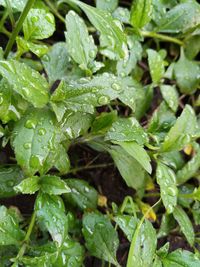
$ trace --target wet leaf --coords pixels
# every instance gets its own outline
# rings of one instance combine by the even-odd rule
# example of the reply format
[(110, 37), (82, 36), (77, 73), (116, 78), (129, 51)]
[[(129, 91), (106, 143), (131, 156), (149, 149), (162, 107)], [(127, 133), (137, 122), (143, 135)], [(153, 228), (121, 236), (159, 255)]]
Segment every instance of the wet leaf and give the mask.
[(68, 228), (67, 217), (65, 213), (64, 203), (63, 203), (62, 199), (58, 196), (56, 196), (40, 193), (37, 197), (35, 204), (35, 208), (37, 219), (39, 223), (41, 228), (48, 230), (53, 240), (56, 241), (59, 247), (62, 246), (63, 243), (67, 235)]
[(43, 192), (48, 194), (51, 195), (60, 195), (66, 193), (70, 193), (71, 191), (71, 190), (63, 180), (62, 181), (60, 177), (53, 175), (45, 175), (40, 178), (39, 183), (40, 187)]
[(128, 215), (116, 215), (114, 219), (116, 223), (124, 233), (129, 241), (131, 242), (135, 231), (137, 226), (138, 220), (132, 216)]
[(29, 12), (23, 24), (23, 29), (25, 40), (29, 40), (40, 39), (38, 40), (44, 39), (49, 37), (54, 34), (55, 28), (55, 20), (53, 14), (44, 9), (40, 8), (32, 8)]
[(92, 187), (85, 181), (77, 179), (66, 179), (65, 182), (68, 187), (68, 188), (72, 191), (68, 193), (63, 195), (64, 201), (67, 203), (69, 203), (74, 206), (78, 206), (81, 210), (90, 209), (94, 209), (97, 207), (98, 195), (97, 191)]
[(163, 76), (164, 76), (165, 70), (164, 66), (164, 62), (160, 54), (154, 50), (150, 49), (147, 49), (148, 58), (148, 62), (150, 70), (151, 77), (154, 84), (158, 84)]
[(168, 85), (161, 85), (160, 87), (161, 93), (164, 99), (167, 104), (172, 110), (172, 111), (176, 112), (179, 104), (178, 93), (175, 87)]
[(98, 258), (109, 262), (115, 265), (115, 266), (119, 266), (119, 265), (116, 258), (116, 254), (119, 243), (117, 233), (111, 223), (109, 219), (103, 215), (99, 213), (86, 213), (83, 218), (83, 234), (86, 242), (86, 246), (90, 253), (92, 255)]
[(40, 178), (37, 176), (32, 176), (34, 177), (30, 177), (25, 179), (20, 183), (14, 187), (15, 191), (17, 192), (21, 192), (23, 194), (33, 194), (40, 189), (39, 180)]
[(15, 92), (19, 94), (26, 100), (32, 104), (36, 107), (40, 108), (44, 106), (48, 101), (49, 96), (48, 95), (48, 85), (44, 77), (40, 75), (40, 73), (34, 70), (25, 64), (19, 62), (15, 60), (11, 60), (7, 61), (3, 60), (1, 61), (0, 62), (0, 73), (7, 81), (10, 86)]
[(131, 14), (130, 21), (133, 26), (140, 29), (144, 27), (149, 21), (150, 23), (152, 12), (152, 0), (137, 0), (133, 2), (131, 9)]
[(161, 193), (161, 197), (164, 205), (168, 213), (172, 213), (177, 203), (177, 199), (178, 191), (176, 185), (176, 178), (175, 174), (172, 169), (171, 169), (167, 166), (164, 164), (160, 162), (158, 162), (158, 165), (156, 171), (156, 175), (157, 183), (159, 184)]
[(0, 225), (0, 246), (17, 245), (19, 245), (22, 240), (23, 240), (24, 236), (25, 236), (23, 231), (21, 230), (19, 226), (19, 222), (12, 212), (12, 211), (8, 209), (4, 206), (0, 206), (0, 218), (1, 216)]
[(186, 212), (179, 206), (176, 206), (173, 212), (174, 219), (175, 218), (179, 225), (181, 230), (185, 236), (188, 242), (192, 247), (194, 243), (194, 240), (195, 236), (193, 226)]
[(96, 3), (96, 7), (99, 9), (105, 10), (111, 13), (117, 8), (118, 4), (118, 0), (108, 0), (110, 1), (104, 0), (97, 0)]

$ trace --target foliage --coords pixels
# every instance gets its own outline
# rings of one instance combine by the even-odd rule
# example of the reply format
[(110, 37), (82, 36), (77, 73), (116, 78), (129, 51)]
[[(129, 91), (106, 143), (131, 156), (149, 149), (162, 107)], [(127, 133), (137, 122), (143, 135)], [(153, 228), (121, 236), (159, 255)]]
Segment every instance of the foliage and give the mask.
[[(200, 150), (199, 145), (200, 131), (199, 98), (200, 80), (200, 65), (197, 57), (200, 51), (200, 6), (196, 0), (191, 1), (133, 0), (133, 2), (113, 0), (96, 0), (94, 5), (78, 0), (0, 0), (0, 137), (1, 141), (0, 190), (0, 267), (12, 266), (39, 267), (76, 267), (87, 266), (88, 257), (94, 257), (103, 262), (101, 266), (154, 267), (200, 267), (199, 234), (194, 231), (200, 223), (200, 189), (199, 184)], [(120, 175), (122, 187), (132, 196), (120, 195), (120, 201), (114, 203), (99, 185), (99, 180), (104, 180), (113, 194), (119, 194), (115, 181)], [(166, 242), (166, 236), (173, 234), (185, 242), (188, 246), (173, 248), (173, 244)], [(17, 201), (20, 197), (30, 202), (32, 213), (24, 211)], [(129, 246), (129, 254), (119, 258), (117, 250)], [(105, 172), (101, 172), (101, 168), (105, 168)]]

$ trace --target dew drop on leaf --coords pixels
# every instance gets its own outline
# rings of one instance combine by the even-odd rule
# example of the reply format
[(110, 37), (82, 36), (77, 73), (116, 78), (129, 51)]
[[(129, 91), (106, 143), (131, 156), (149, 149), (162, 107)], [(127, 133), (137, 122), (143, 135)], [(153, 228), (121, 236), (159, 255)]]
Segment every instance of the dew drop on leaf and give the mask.
[(100, 98), (99, 96), (98, 103), (101, 105), (105, 105), (109, 103), (109, 97), (105, 96), (101, 96)]
[(24, 143), (23, 147), (26, 149), (30, 149), (31, 147), (31, 143), (27, 143), (29, 142), (25, 143)]
[(36, 125), (35, 121), (29, 119), (29, 121), (28, 119), (25, 123), (25, 127), (29, 129), (33, 129), (37, 126)]
[(34, 23), (38, 22), (39, 19), (38, 16), (32, 16), (31, 19), (32, 22)]
[(115, 90), (118, 91), (120, 91), (121, 90), (121, 86), (117, 83), (113, 83), (111, 87)]
[(38, 134), (42, 136), (46, 134), (46, 130), (44, 128), (41, 128), (38, 130)]

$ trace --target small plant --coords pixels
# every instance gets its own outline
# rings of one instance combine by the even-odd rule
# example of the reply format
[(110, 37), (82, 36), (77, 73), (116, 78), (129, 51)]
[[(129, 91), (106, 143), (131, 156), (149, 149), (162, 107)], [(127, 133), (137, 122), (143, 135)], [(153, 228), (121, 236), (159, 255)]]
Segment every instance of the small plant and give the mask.
[[(68, 0), (0, 0), (0, 127), (1, 147), (0, 188), (0, 267), (12, 266), (39, 267), (119, 266), (134, 267), (200, 267), (200, 255), (199, 250), (200, 236), (198, 231), (200, 222), (200, 190), (199, 183), (200, 151), (199, 143), (200, 131), (199, 108), (200, 70), (199, 61), (195, 60), (200, 50), (200, 6), (197, 1), (155, 0), (137, 0), (131, 1), (105, 0), (88, 1)], [(107, 192), (119, 195), (120, 186), (125, 190), (120, 200), (113, 201), (104, 190), (108, 186)], [(174, 246), (172, 236), (182, 241)], [(24, 202), (23, 211), (19, 200), (20, 194)], [(106, 187), (102, 188), (99, 182), (103, 180)], [(120, 185), (116, 184), (120, 174)]]

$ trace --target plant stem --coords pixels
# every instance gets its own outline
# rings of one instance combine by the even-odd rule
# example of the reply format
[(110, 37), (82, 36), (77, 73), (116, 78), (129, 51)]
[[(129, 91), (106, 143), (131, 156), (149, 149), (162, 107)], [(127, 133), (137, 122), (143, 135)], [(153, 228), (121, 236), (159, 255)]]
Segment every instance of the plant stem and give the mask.
[(8, 16), (8, 14), (9, 13), (5, 12), (2, 17), (0, 21), (0, 31), (2, 27), (3, 27), (4, 23)]
[(98, 164), (89, 166), (85, 165), (87, 166), (77, 167), (78, 168), (71, 169), (69, 173), (75, 173), (79, 171), (92, 169), (99, 168), (105, 168), (109, 166), (113, 166), (113, 163), (107, 163), (105, 164)]
[(28, 0), (23, 10), (23, 11), (20, 16), (15, 28), (12, 33), (8, 43), (5, 50), (5, 55), (4, 53), (5, 58), (7, 58), (9, 53), (11, 50), (17, 36), (21, 28), (23, 23), (26, 18), (29, 11), (33, 5), (35, 1), (36, 0)]
[(127, 263), (126, 267), (132, 267), (133, 265), (132, 260), (134, 255), (134, 251), (137, 240), (139, 234), (143, 223), (145, 219), (148, 214), (154, 207), (160, 203), (161, 199), (159, 199), (153, 206), (149, 208), (142, 218), (139, 222), (135, 231), (132, 241), (131, 240), (131, 245), (129, 251)]
[(32, 215), (31, 219), (27, 232), (23, 241), (23, 244), (19, 251), (17, 256), (16, 257), (12, 266), (10, 267), (14, 267), (16, 262), (23, 256), (27, 247), (29, 240), (31, 234), (35, 223), (36, 217), (36, 212), (34, 211)]
[(144, 31), (140, 31), (141, 35), (144, 37), (148, 37), (157, 38), (164, 41), (169, 42), (175, 43), (180, 45), (181, 46), (185, 45), (183, 44), (185, 43), (180, 40), (176, 38), (172, 37), (162, 34), (156, 33), (157, 32)]
[(50, 8), (53, 14), (59, 18), (64, 24), (65, 22), (65, 21), (64, 17), (60, 14), (52, 3), (48, 0), (44, 0), (46, 3)]

